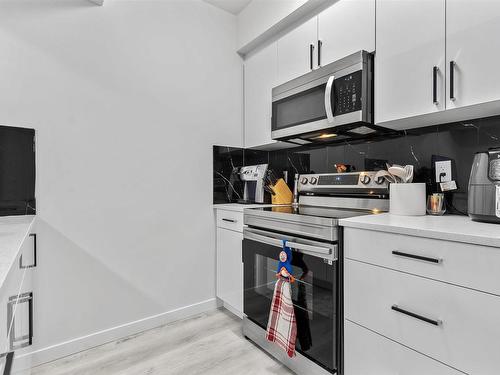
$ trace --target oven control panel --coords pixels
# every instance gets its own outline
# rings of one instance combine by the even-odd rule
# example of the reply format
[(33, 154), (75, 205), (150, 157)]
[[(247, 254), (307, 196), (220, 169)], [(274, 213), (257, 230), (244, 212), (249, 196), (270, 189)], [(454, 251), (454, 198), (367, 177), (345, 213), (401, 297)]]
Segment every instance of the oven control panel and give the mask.
[(378, 194), (388, 192), (389, 184), (384, 178), (376, 178), (376, 171), (363, 171), (361, 172), (338, 173), (322, 174), (304, 174), (299, 176), (298, 185), (298, 189), (299, 193), (324, 194), (334, 193), (353, 194), (358, 194), (363, 193), (370, 196), (370, 192), (375, 192)]

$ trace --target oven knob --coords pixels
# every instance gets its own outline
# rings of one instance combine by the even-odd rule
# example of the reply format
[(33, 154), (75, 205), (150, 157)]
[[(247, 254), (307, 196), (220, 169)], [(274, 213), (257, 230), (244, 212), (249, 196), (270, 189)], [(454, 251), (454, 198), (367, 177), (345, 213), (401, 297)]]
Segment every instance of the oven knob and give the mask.
[(301, 184), (303, 184), (303, 185), (307, 184), (308, 180), (306, 177), (303, 177), (301, 180)]
[(310, 182), (310, 184), (314, 184), (313, 185), (317, 183), (317, 178), (315, 177), (311, 177)]
[(371, 180), (370, 176), (366, 175), (363, 175), (362, 177), (361, 175), (360, 182), (365, 185), (369, 184)]
[(385, 179), (384, 177), (379, 177), (375, 180), (376, 184), (380, 185), (384, 183)]

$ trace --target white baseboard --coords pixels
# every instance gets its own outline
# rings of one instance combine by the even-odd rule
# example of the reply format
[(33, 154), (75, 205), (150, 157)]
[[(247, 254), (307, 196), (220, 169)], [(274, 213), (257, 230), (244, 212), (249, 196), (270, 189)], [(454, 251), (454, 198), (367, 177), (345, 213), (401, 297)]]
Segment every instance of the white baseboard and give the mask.
[(128, 323), (97, 332), (44, 348), (28, 353), (16, 356), (13, 365), (13, 372), (21, 373), (26, 369), (86, 350), (127, 336), (135, 334), (157, 327), (179, 320), (183, 319), (218, 308), (218, 301), (214, 298), (208, 300), (152, 316)]

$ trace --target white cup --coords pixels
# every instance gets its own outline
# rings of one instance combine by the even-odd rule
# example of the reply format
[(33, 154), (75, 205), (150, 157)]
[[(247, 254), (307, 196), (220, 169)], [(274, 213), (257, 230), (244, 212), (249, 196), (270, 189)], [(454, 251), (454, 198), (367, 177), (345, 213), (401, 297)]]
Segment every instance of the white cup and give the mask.
[(426, 215), (426, 183), (390, 183), (390, 213), (395, 215), (410, 216), (421, 216)]

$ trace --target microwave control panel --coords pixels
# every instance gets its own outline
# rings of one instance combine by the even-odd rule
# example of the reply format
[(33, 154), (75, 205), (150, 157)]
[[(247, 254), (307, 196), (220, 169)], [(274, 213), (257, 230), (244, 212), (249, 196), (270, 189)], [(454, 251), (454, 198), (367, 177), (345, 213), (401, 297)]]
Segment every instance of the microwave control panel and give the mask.
[(362, 71), (360, 70), (355, 72), (335, 79), (334, 84), (334, 97), (335, 103), (333, 103), (334, 112), (334, 116), (340, 115), (361, 110), (362, 108)]

